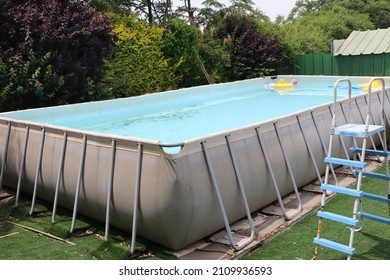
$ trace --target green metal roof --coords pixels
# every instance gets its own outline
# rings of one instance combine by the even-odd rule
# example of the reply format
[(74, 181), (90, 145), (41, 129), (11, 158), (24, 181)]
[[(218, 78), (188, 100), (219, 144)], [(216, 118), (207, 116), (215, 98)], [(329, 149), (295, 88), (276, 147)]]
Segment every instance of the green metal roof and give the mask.
[(335, 53), (334, 56), (341, 55), (358, 55), (375, 54), (390, 53), (390, 28), (386, 29), (382, 29), (363, 31), (353, 31), (350, 35), (341, 46)]

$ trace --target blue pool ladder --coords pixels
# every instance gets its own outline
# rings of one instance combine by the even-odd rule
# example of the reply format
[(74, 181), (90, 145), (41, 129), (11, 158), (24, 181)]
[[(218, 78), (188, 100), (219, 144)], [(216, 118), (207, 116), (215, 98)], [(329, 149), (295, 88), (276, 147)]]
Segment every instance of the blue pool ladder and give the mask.
[[(385, 115), (384, 107), (385, 99), (385, 83), (383, 78), (374, 78), (369, 81), (368, 90), (367, 113), (364, 124), (351, 123), (349, 114), (348, 113), (347, 124), (335, 127), (337, 99), (337, 90), (339, 82), (348, 82), (348, 111), (351, 112), (351, 90), (352, 88), (350, 79), (341, 79), (337, 81), (334, 86), (334, 96), (332, 113), (332, 122), (330, 134), (330, 140), (327, 155), (323, 161), (327, 164), (324, 182), (321, 187), (323, 191), (320, 210), (317, 214), (319, 218), (317, 234), (313, 241), (316, 246), (313, 259), (317, 258), (319, 249), (319, 245), (325, 247), (347, 254), (347, 260), (351, 259), (356, 250), (353, 246), (355, 232), (361, 230), (364, 218), (384, 223), (390, 225), (390, 219), (363, 212), (361, 202), (362, 198), (371, 199), (389, 204), (390, 211), (390, 178), (388, 168), (388, 158), (390, 154), (387, 150)], [(327, 191), (355, 197), (352, 217), (348, 217), (334, 213), (325, 211)], [(343, 224), (347, 225), (350, 232), (349, 243), (346, 245), (330, 240), (321, 237), (323, 219), (331, 220)], [(351, 168), (353, 173), (356, 177), (356, 189), (347, 188), (336, 185), (329, 184), (329, 174), (333, 165), (347, 166)], [(349, 152), (353, 154), (353, 159), (332, 157), (333, 139), (335, 135), (341, 136), (352, 137), (354, 146), (349, 149)], [(382, 85), (382, 90), (380, 99), (381, 103), (381, 125), (373, 125), (371, 110), (371, 87), (374, 80), (380, 81)], [(381, 196), (365, 192), (361, 190), (363, 176), (386, 180), (387, 181), (388, 197)], [(386, 174), (381, 174), (365, 171), (367, 164), (365, 161), (365, 155), (383, 156), (386, 167)], [(372, 138), (375, 135), (379, 135), (382, 142), (383, 150), (367, 149), (367, 140)], [(362, 139), (361, 144), (361, 148), (356, 147), (356, 138)]]

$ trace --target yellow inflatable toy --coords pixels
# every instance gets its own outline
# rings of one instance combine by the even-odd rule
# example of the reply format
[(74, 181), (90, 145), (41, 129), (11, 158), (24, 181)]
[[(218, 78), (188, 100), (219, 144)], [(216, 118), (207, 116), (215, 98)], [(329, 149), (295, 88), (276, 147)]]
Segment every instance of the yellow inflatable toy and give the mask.
[(283, 79), (280, 79), (278, 83), (276, 83), (266, 84), (265, 87), (267, 89), (273, 90), (274, 88), (275, 90), (282, 89), (286, 89), (293, 88), (298, 82), (298, 81), (294, 79), (290, 82), (292, 83), (285, 83), (287, 82)]
[[(373, 91), (381, 90), (382, 88), (382, 84), (379, 80), (375, 80), (372, 82), (371, 89)], [(369, 83), (365, 83), (363, 84), (359, 84), (360, 87), (363, 87), (364, 92), (368, 92), (368, 89)]]

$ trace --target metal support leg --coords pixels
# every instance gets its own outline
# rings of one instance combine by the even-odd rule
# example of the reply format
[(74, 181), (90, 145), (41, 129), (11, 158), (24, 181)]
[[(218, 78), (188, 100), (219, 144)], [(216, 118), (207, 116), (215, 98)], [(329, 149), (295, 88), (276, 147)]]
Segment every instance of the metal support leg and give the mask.
[(41, 173), (41, 169), (43, 153), (45, 137), (45, 128), (42, 128), (41, 131), (42, 132), (40, 148), (39, 149), (37, 165), (36, 170), (34, 186), (33, 191), (32, 201), (31, 208), (29, 214), (32, 215), (34, 210), (36, 198), (37, 189), (38, 185), (38, 181)]
[(105, 235), (104, 240), (108, 240), (109, 229), (110, 221), (110, 213), (112, 201), (113, 184), (114, 178), (115, 161), (116, 151), (116, 141), (112, 139), (111, 144), (111, 157), (110, 172), (107, 196), (106, 211), (105, 231)]
[(65, 158), (67, 142), (67, 132), (64, 132), (63, 135), (63, 142), (61, 156), (59, 165), (57, 178), (55, 190), (54, 200), (53, 204), (52, 219), (52, 223), (55, 223), (56, 209), (57, 211), (58, 195), (59, 189), (63, 175), (64, 162)]
[(214, 188), (217, 199), (222, 216), (226, 230), (229, 241), (235, 249), (238, 247), (232, 235), (229, 223), (226, 212), (220, 192), (213, 167), (211, 162), (207, 148), (206, 142), (204, 141), (205, 142), (201, 142), (201, 144), (204, 155), (209, 172), (211, 178), (212, 184)]
[(297, 212), (294, 216), (298, 215), (302, 210), (302, 203), (300, 197), (300, 196), (296, 182), (292, 169), (288, 156), (288, 155), (284, 147), (284, 144), (281, 137), (280, 138), (279, 129), (276, 121), (274, 124), (275, 131), (281, 148), (285, 161), (290, 177), (291, 180), (293, 184), (293, 188), (299, 205), (298, 206)]
[(231, 144), (230, 135), (226, 135), (225, 137), (231, 158), (233, 166), (235, 172), (238, 185), (239, 186), (241, 195), (245, 209), (248, 220), (250, 227), (251, 233), (249, 238), (245, 243), (240, 245), (241, 246), (233, 247), (237, 250), (240, 250), (251, 243), (254, 239), (255, 235), (255, 232), (251, 214), (247, 200), (241, 177), (238, 166), (237, 167), (237, 162), (234, 151)]
[(87, 138), (86, 135), (83, 135), (83, 143), (81, 156), (80, 161), (79, 172), (77, 181), (76, 194), (75, 192), (74, 206), (72, 218), (72, 222), (71, 226), (70, 233), (73, 233), (75, 226), (76, 221), (78, 204), (79, 194), (82, 182), (84, 172), (85, 160), (87, 142)]
[(278, 202), (279, 202), (282, 213), (286, 220), (290, 220), (294, 218), (299, 213), (298, 211), (293, 215), (291, 216), (287, 214), (285, 210), (284, 205), (278, 186), (273, 170), (268, 154), (268, 153), (263, 140), (260, 133), (259, 128), (254, 129), (256, 130), (257, 135), (266, 163), (272, 179)]
[[(313, 111), (311, 111), (311, 114), (314, 125), (316, 129), (317, 134), (319, 137), (323, 151), (324, 155), (327, 155), (327, 151), (324, 140), (323, 139), (321, 136), (320, 130), (319, 130), (317, 122), (313, 113)], [(332, 165), (330, 168), (330, 170), (335, 181), (335, 184), (338, 185), (338, 180), (333, 167)], [(329, 173), (329, 170), (325, 173), (326, 175), (328, 171)]]
[(142, 168), (143, 152), (143, 148), (142, 144), (138, 143), (137, 146), (137, 151), (138, 155), (137, 160), (137, 166), (135, 184), (134, 200), (133, 209), (133, 220), (132, 229), (131, 250), (131, 254), (134, 254), (135, 250), (136, 241), (137, 225), (137, 218), (139, 210), (140, 191), (141, 183)]
[(29, 127), (30, 126), (26, 125), (25, 137), (22, 155), (21, 160), (19, 173), (18, 180), (17, 188), (16, 193), (15, 206), (18, 206), (20, 194), (21, 184), (23, 179), (25, 167), (26, 154), (28, 141), (29, 135)]
[(4, 173), (7, 157), (9, 143), (11, 131), (11, 124), (12, 123), (8, 122), (7, 135), (6, 140), (6, 144), (5, 142), (4, 148), (2, 162), (0, 177), (0, 193), (1, 191), (2, 185)]
[(300, 116), (298, 115), (296, 116), (298, 124), (302, 134), (307, 148), (312, 161), (314, 167), (319, 181), (322, 186), (323, 181), (322, 180), (321, 175), (319, 171), (319, 169), (312, 150), (307, 139), (307, 137), (305, 133), (303, 128), (302, 127), (300, 120)]

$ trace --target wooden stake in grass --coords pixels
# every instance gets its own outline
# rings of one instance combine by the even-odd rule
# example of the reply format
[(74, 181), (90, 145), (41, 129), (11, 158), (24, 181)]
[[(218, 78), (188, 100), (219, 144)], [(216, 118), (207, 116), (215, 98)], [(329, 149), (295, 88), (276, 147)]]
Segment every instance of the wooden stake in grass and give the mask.
[(14, 232), (12, 233), (1, 236), (0, 235), (0, 239), (10, 236), (15, 235), (20, 233), (18, 232)]
[(46, 232), (41, 231), (30, 227), (13, 222), (9, 221), (5, 221), (8, 223), (25, 229), (38, 233), (43, 235), (54, 239), (59, 241), (64, 242), (70, 245), (75, 246), (76, 244), (74, 243), (59, 237)]

